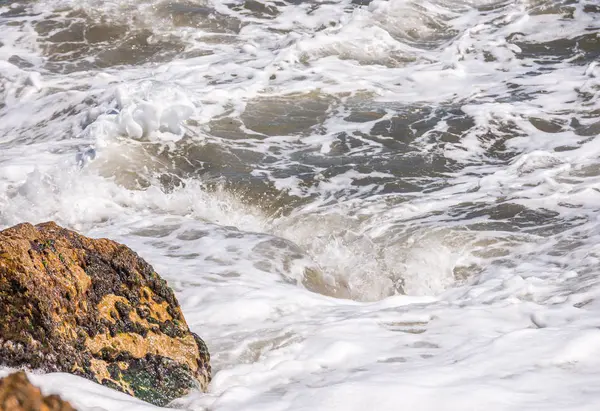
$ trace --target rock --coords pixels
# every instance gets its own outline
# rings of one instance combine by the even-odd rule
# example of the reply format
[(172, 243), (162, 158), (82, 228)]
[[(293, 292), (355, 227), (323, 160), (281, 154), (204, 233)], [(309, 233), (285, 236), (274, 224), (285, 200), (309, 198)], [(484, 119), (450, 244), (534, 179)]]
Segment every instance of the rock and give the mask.
[(4, 378), (0, 379), (0, 410), (7, 411), (76, 411), (68, 402), (64, 401), (57, 395), (43, 396), (40, 390), (31, 384), (23, 371), (19, 371)]
[(50, 222), (35, 226), (25, 223), (0, 232), (0, 364), (11, 367), (27, 367), (52, 372), (67, 372), (90, 379), (162, 407), (195, 387), (205, 390), (210, 380), (210, 357), (205, 343), (189, 329), (173, 292), (148, 263), (127, 247), (107, 239), (90, 239)]

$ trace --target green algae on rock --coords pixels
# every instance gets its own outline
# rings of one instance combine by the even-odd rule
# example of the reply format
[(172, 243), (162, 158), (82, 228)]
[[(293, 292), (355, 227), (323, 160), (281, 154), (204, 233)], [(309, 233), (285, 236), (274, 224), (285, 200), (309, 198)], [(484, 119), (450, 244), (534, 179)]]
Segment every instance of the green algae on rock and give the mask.
[(25, 223), (0, 232), (0, 349), (0, 364), (7, 366), (66, 372), (82, 376), (162, 407), (196, 387), (205, 390), (211, 378), (210, 357), (205, 343), (189, 329), (173, 292), (148, 263), (127, 247), (107, 239), (90, 239), (50, 222), (35, 226)]

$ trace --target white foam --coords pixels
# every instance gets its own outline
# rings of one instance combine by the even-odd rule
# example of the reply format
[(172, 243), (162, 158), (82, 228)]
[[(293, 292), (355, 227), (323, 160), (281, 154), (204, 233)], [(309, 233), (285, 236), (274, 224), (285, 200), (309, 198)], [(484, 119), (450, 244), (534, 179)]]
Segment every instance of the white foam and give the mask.
[[(572, 20), (555, 11), (552, 2), (442, 1), (375, 1), (364, 7), (345, 1), (278, 5), (279, 14), (265, 18), (216, 0), (199, 5), (244, 22), (239, 34), (211, 33), (210, 26), (175, 28), (152, 3), (129, 0), (112, 2), (83, 1), (78, 4), (92, 21), (113, 21), (181, 41), (190, 50), (203, 50), (197, 57), (69, 74), (48, 71), (33, 23), (73, 2), (44, 0), (33, 5), (40, 14), (18, 17), (19, 25), (4, 26), (0, 56), (0, 225), (51, 220), (91, 235), (109, 237), (129, 245), (156, 267), (175, 289), (190, 327), (208, 342), (215, 376), (208, 393), (194, 392), (176, 404), (191, 410), (399, 409), (594, 410), (599, 399), (597, 364), (599, 199), (600, 179), (597, 117), (599, 77), (597, 61), (578, 62), (582, 55), (540, 56), (545, 49), (538, 43), (575, 38), (598, 30), (596, 16), (576, 3)], [(35, 374), (30, 377), (46, 391), (60, 393), (81, 410), (157, 409), (149, 405), (83, 379), (63, 374)], [(206, 185), (204, 172), (229, 177), (238, 190)], [(263, 186), (276, 191), (271, 204), (251, 203)], [(249, 117), (257, 130), (264, 122), (283, 125), (265, 135), (238, 121)], [(181, 185), (167, 188), (160, 177), (176, 173)], [(387, 121), (389, 135), (371, 136), (371, 129)], [(166, 153), (179, 153), (185, 174)], [(462, 132), (459, 114), (474, 125)], [(362, 112), (365, 122), (352, 121), (353, 112)], [(32, 64), (17, 67), (13, 54)], [(425, 108), (415, 121), (402, 121)]]

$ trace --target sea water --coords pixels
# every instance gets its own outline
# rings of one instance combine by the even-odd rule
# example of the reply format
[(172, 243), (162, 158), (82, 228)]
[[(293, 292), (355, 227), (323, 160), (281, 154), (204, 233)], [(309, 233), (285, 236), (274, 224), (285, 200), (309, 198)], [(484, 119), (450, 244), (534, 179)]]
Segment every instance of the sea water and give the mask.
[[(185, 410), (433, 410), (597, 410), (600, 397), (600, 4), (594, 0), (161, 0), (0, 1), (0, 229), (22, 222), (53, 221), (92, 237), (106, 237), (128, 245), (151, 264), (175, 291), (189, 326), (205, 340), (212, 355), (213, 379), (207, 393), (193, 392), (171, 405)], [(33, 372), (29, 377), (47, 393), (58, 393), (80, 410), (148, 410), (158, 408), (74, 375)]]

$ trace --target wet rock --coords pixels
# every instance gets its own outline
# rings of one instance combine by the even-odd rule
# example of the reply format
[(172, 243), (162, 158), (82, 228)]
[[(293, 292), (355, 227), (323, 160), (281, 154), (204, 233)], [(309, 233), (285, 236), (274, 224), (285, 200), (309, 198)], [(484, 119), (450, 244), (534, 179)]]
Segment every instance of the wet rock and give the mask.
[(74, 408), (67, 402), (62, 400), (59, 396), (55, 395), (44, 396), (39, 389), (31, 384), (23, 370), (12, 374), (4, 378), (0, 379), (0, 409), (6, 411), (74, 411)]
[(154, 404), (163, 406), (197, 387), (204, 390), (210, 379), (209, 353), (203, 341), (190, 331), (173, 292), (148, 263), (127, 247), (106, 239), (90, 239), (50, 222), (35, 226), (25, 223), (0, 232), (0, 359), (0, 363), (7, 366), (66, 372), (82, 376)]

